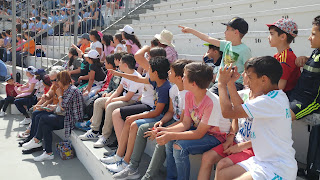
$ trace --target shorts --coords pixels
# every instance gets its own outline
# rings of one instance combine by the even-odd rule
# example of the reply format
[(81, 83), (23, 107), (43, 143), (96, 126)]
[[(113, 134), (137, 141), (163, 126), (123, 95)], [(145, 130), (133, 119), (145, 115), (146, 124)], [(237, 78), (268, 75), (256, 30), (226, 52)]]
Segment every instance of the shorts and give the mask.
[(261, 161), (257, 160), (255, 156), (253, 156), (246, 160), (238, 163), (238, 164), (248, 172), (250, 172), (250, 174), (254, 180), (272, 180), (270, 179), (279, 180), (295, 180), (297, 175), (297, 166), (295, 167), (289, 167), (284, 164), (285, 163), (276, 162), (274, 163), (265, 161)]
[(126, 120), (126, 117), (129, 116), (145, 112), (146, 111), (150, 111), (152, 108), (148, 105), (144, 104), (139, 101), (140, 102), (137, 102), (133, 104), (128, 106), (120, 107), (120, 114), (123, 120)]
[[(211, 149), (213, 150), (217, 153), (224, 158), (226, 157), (230, 159), (234, 164), (236, 164), (242, 161), (246, 160), (251, 157), (254, 156), (254, 153), (252, 148), (247, 149), (241, 152), (234, 154), (228, 155), (224, 153), (223, 154), (224, 149), (222, 144), (221, 144)], [(232, 144), (234, 145), (237, 143)]]

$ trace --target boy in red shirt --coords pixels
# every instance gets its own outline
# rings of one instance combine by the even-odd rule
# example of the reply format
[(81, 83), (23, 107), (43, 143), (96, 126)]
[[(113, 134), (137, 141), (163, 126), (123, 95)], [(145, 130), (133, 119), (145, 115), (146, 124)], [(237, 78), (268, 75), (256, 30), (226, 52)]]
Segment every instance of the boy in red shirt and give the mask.
[[(9, 104), (13, 104), (16, 96), (17, 96), (17, 94), (15, 90), (14, 89), (15, 86), (19, 84), (15, 84), (14, 79), (13, 80), (12, 76), (9, 76), (8, 78), (7, 76), (6, 83), (7, 81), (6, 90), (7, 97), (4, 99), (0, 101), (0, 117), (4, 116), (7, 108)], [(2, 108), (2, 112), (1, 110)]]
[(283, 71), (282, 76), (278, 84), (279, 88), (286, 92), (286, 93), (294, 88), (301, 73), (299, 67), (296, 66), (295, 62), (296, 56), (290, 47), (290, 44), (298, 34), (297, 24), (291, 19), (286, 19), (282, 18), (272, 24), (267, 24), (270, 34), (268, 38), (271, 47), (276, 47), (278, 51), (274, 56), (281, 64)]

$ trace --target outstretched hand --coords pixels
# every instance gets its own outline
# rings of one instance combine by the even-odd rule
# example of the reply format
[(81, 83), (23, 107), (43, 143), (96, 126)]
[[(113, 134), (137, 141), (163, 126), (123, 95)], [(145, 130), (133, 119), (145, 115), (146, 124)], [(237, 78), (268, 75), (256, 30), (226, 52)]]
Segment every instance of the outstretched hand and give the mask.
[(178, 27), (182, 29), (180, 30), (184, 33), (191, 33), (192, 29), (192, 28), (187, 27), (179, 25)]
[(107, 69), (107, 71), (111, 73), (112, 75), (116, 76), (120, 76), (121, 73), (115, 70), (111, 69)]

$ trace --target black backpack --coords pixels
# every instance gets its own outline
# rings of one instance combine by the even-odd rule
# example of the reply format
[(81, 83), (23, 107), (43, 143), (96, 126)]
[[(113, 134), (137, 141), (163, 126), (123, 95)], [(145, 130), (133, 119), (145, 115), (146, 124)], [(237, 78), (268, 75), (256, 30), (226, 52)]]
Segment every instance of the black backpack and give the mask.
[(307, 159), (307, 164), (306, 173), (307, 179), (312, 180), (317, 180), (319, 179), (320, 169), (320, 125), (317, 125), (313, 126), (311, 131), (310, 133), (308, 150)]
[(39, 57), (46, 57), (46, 55), (44, 51), (41, 50), (43, 49), (36, 49), (36, 56)]

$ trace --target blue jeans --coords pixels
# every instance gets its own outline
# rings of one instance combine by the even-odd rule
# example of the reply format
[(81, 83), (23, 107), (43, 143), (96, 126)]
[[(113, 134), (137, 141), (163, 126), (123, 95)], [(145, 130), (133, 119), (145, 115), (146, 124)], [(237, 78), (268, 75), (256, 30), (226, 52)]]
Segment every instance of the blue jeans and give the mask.
[[(207, 151), (220, 144), (221, 144), (221, 142), (213, 136), (206, 134), (201, 139), (191, 140), (177, 140), (171, 141), (166, 144), (167, 172), (167, 180), (171, 180), (175, 179), (182, 180), (188, 180), (190, 175), (190, 167), (189, 154), (202, 154)], [(178, 145), (180, 148), (180, 150), (172, 148), (174, 144)]]
[(12, 61), (12, 52), (9, 52), (9, 54), (7, 54), (7, 49), (5, 49), (3, 60), (3, 62)]
[(40, 116), (38, 128), (37, 132), (35, 136), (38, 140), (40, 140), (44, 139), (45, 149), (45, 150), (47, 153), (51, 153), (52, 151), (52, 131), (55, 130), (63, 129), (64, 127), (64, 116), (62, 116), (51, 113), (52, 114), (44, 114)]
[(162, 114), (161, 114), (158, 116), (153, 118), (139, 119), (135, 121), (134, 121), (137, 125), (138, 127), (143, 124), (148, 123), (156, 122), (160, 120), (161, 120), (164, 115)]
[(19, 111), (20, 112), (24, 115), (28, 115), (25, 108), (24, 107), (25, 104), (27, 107), (27, 109), (31, 108), (31, 106), (36, 104), (37, 101), (36, 96), (31, 96), (33, 97), (22, 98), (16, 99), (14, 102), (14, 103)]
[(32, 120), (30, 134), (29, 138), (31, 139), (32, 138), (35, 136), (38, 129), (38, 127), (39, 121), (41, 116), (45, 114), (52, 114), (52, 112), (42, 111), (37, 110), (33, 112), (32, 115)]

